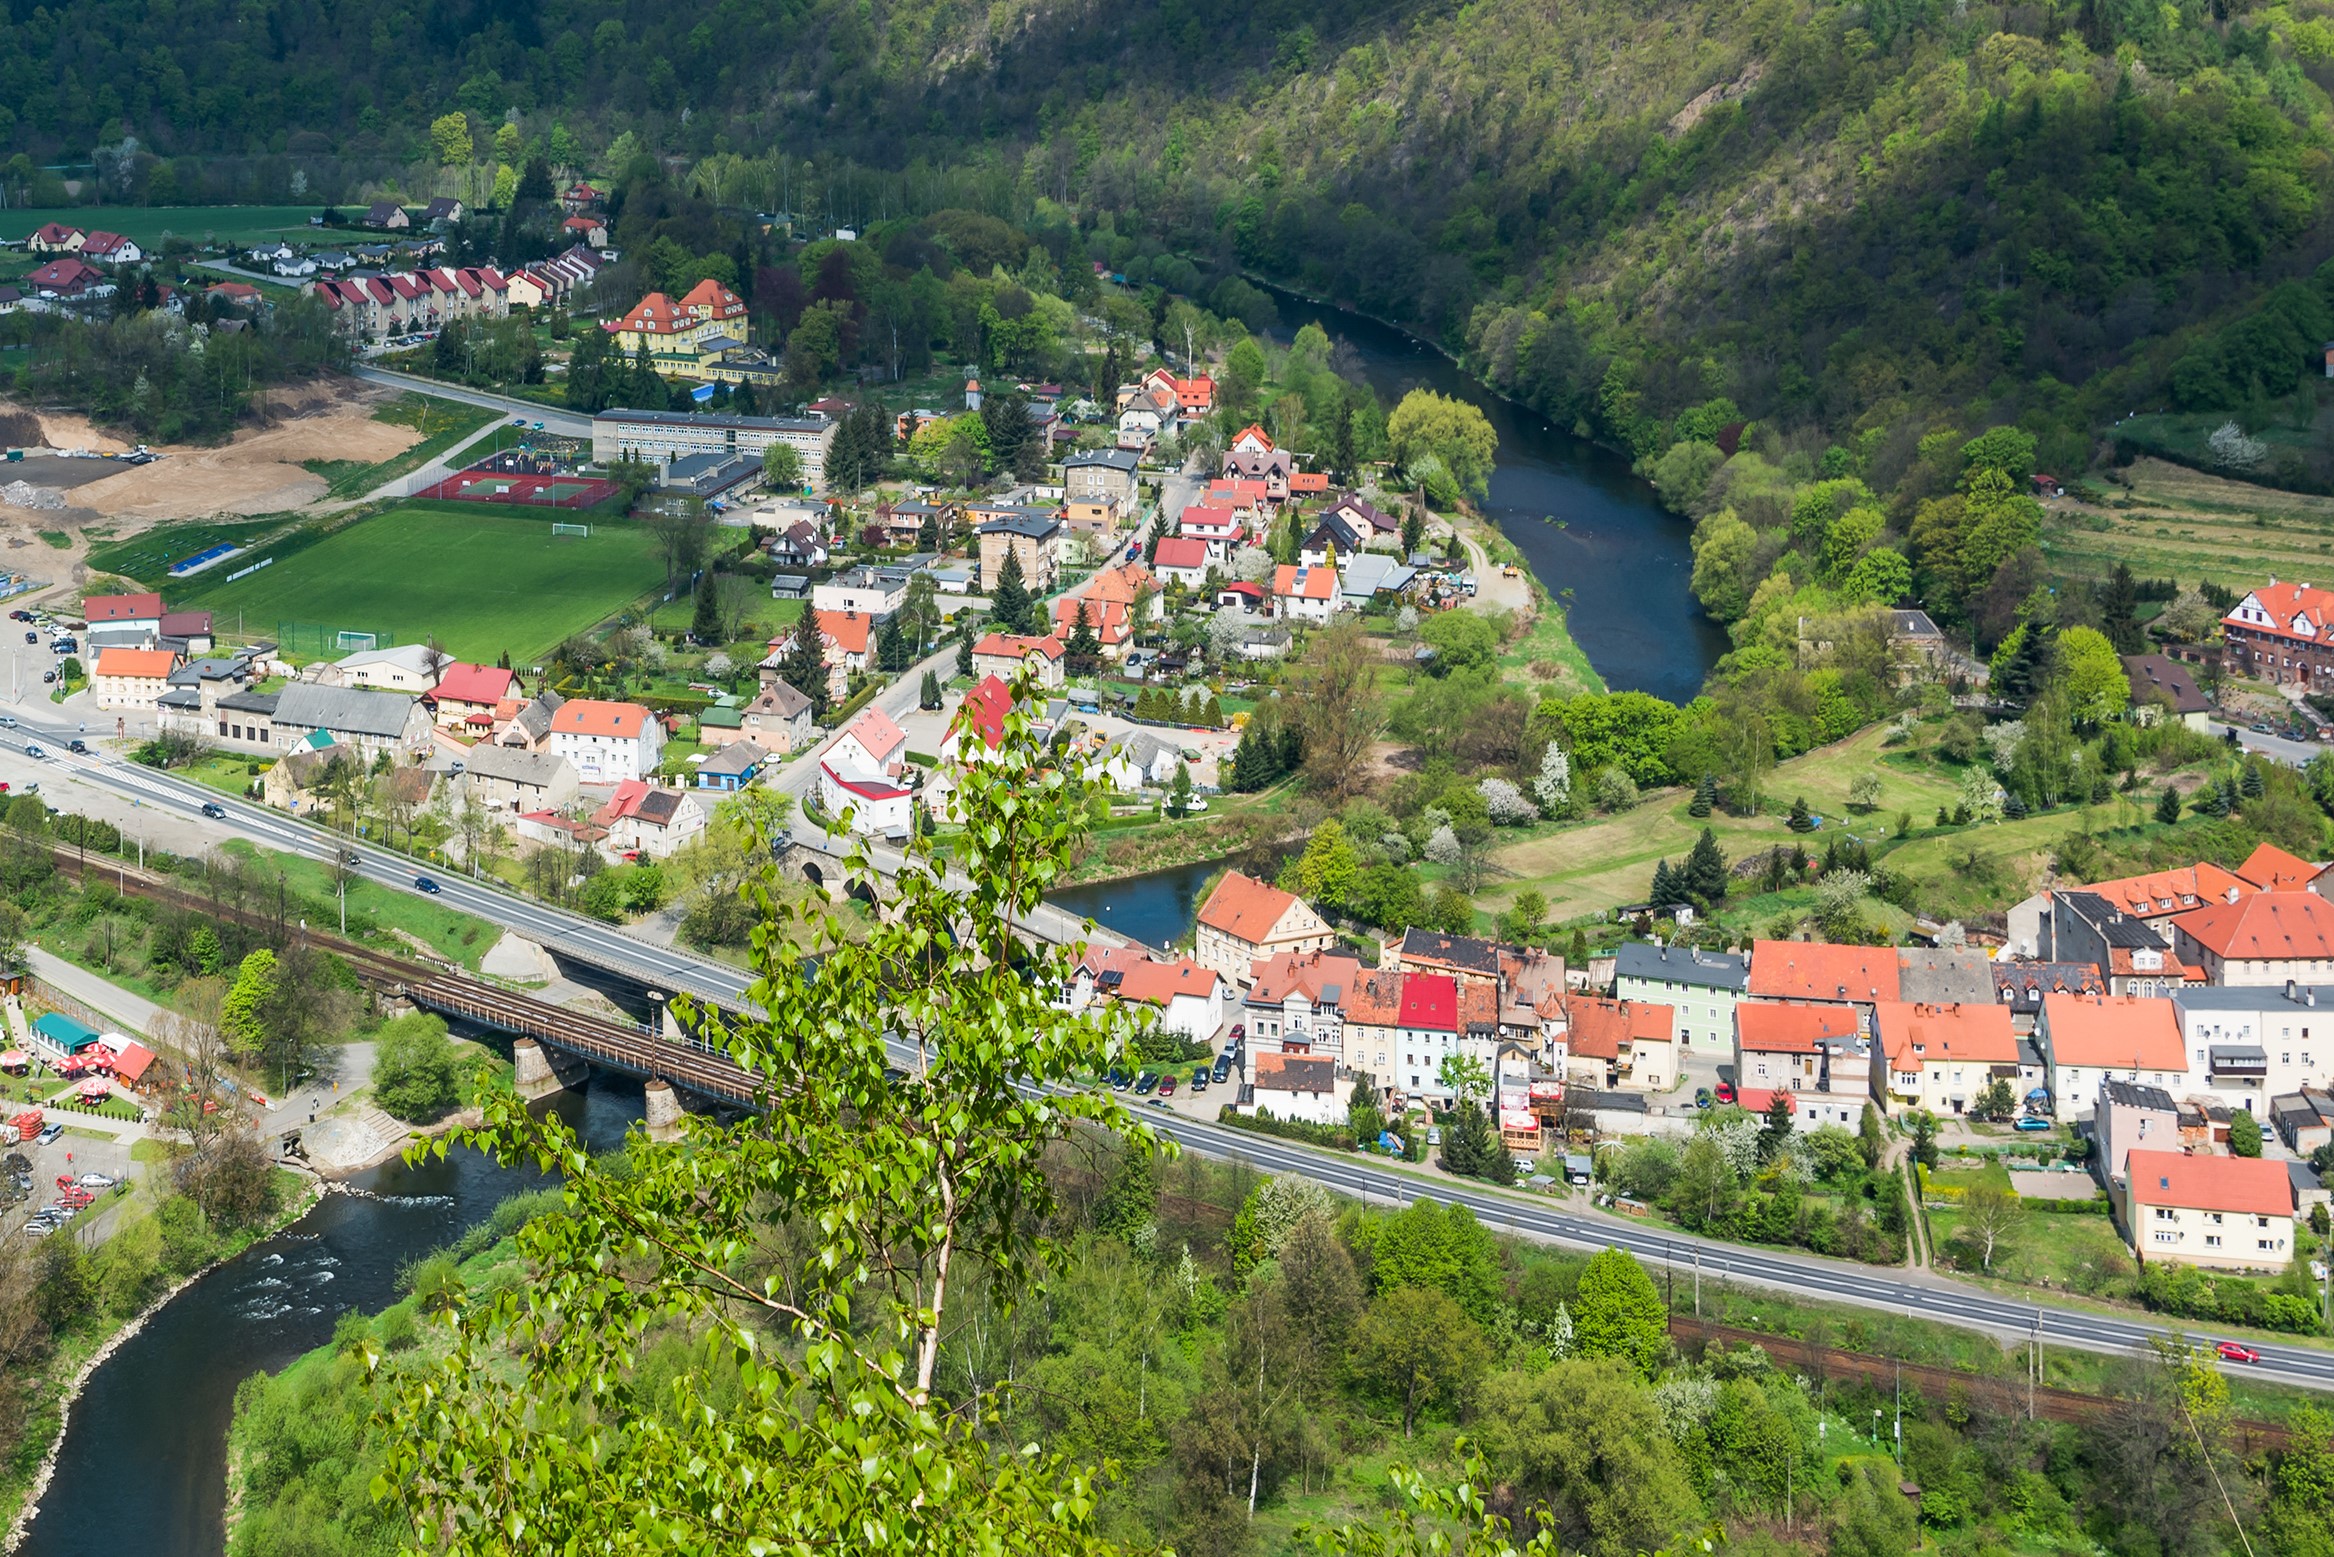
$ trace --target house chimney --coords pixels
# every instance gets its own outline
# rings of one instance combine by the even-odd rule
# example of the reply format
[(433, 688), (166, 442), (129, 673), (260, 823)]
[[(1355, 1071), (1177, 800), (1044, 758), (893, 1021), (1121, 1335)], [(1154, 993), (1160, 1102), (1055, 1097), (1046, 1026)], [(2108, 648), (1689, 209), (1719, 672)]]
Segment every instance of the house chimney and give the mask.
[(2289, 1002), (2297, 1001), (2298, 997), (2296, 980), (2290, 978), (2286, 981), (2285, 994)]

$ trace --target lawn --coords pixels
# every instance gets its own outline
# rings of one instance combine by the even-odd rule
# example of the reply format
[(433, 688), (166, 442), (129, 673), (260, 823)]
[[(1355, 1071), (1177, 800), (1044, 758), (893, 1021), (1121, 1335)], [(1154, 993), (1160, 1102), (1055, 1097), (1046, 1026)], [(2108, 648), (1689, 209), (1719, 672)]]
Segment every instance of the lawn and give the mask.
[(397, 643), (433, 639), (457, 657), (490, 664), (506, 651), (517, 666), (537, 662), (559, 642), (630, 605), (658, 583), (662, 573), (654, 541), (645, 528), (594, 517), (588, 537), (553, 536), (548, 517), (509, 517), (491, 505), (414, 504), (350, 525), (264, 570), (232, 582), (205, 574), (189, 582), (184, 603), (242, 621), (246, 632), (269, 633), (286, 620), (391, 635)]
[(178, 236), (199, 243), (255, 244), (259, 239), (285, 237), (316, 244), (363, 241), (355, 233), (310, 227), (308, 219), (321, 211), (320, 205), (292, 206), (117, 207), (105, 206), (0, 210), (0, 241), (19, 242), (51, 220), (86, 231), (101, 230), (120, 233), (152, 251), (167, 237)]
[[(1493, 857), (1494, 875), (1480, 902), (1494, 913), (1527, 887), (1541, 891), (1550, 903), (1548, 918), (1559, 922), (1644, 900), (1654, 866), (1661, 859), (1681, 860), (1707, 824), (1730, 860), (1796, 839), (1786, 826), (1791, 799), (1803, 796), (1826, 826), (1797, 840), (1818, 853), (1837, 828), (1874, 844), (1891, 833), (1896, 812), (1910, 812), (1917, 826), (1931, 820), (1938, 806), (1958, 797), (1958, 783), (1942, 775), (1884, 760), (1885, 727), (1874, 726), (1846, 740), (1780, 764), (1767, 783), (1768, 807), (1756, 817), (1733, 817), (1720, 810), (1705, 820), (1687, 816), (1690, 793), (1667, 789), (1635, 809), (1587, 824), (1520, 829)], [(1878, 808), (1866, 817), (1847, 814), (1848, 785), (1866, 771), (1878, 774), (1883, 784)]]
[[(362, 914), (384, 928), (403, 931), (467, 968), (475, 970), (484, 954), (495, 944), (500, 932), (483, 920), (403, 890), (352, 877), (347, 891), (351, 915)], [(278, 851), (265, 851), (265, 862), (280, 871), (292, 890), (306, 897), (337, 902), (330, 873), (322, 862)], [(261, 853), (241, 839), (224, 844), (221, 850), (256, 857)]]

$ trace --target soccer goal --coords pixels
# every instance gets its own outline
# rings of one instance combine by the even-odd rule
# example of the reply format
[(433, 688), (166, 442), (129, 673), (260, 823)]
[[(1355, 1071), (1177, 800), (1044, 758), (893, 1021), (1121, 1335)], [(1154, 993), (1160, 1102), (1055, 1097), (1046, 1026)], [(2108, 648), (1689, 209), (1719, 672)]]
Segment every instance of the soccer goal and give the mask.
[(586, 523), (554, 522), (551, 526), (551, 532), (554, 537), (563, 536), (589, 536), (591, 527)]
[(346, 630), (339, 630), (336, 635), (337, 647), (344, 650), (370, 650), (378, 647), (378, 635), (373, 632)]

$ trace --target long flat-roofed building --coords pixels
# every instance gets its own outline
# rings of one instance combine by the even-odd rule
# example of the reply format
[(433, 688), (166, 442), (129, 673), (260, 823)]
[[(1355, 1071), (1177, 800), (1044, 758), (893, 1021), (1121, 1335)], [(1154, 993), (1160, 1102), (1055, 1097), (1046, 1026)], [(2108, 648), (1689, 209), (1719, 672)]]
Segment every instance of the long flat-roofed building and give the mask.
[(593, 418), (593, 459), (602, 466), (625, 458), (663, 466), (676, 459), (705, 454), (744, 454), (760, 458), (773, 444), (792, 447), (799, 457), (805, 482), (814, 490), (824, 490), (824, 461), (838, 424), (822, 417), (768, 417), (733, 415), (704, 415), (632, 409), (609, 409)]

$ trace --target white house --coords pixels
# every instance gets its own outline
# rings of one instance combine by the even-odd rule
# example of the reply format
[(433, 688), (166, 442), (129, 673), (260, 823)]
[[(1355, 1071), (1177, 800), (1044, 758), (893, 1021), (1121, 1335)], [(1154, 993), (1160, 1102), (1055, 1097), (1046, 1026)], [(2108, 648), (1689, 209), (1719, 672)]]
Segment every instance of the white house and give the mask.
[(2034, 1037), (2047, 1065), (2048, 1085), (2057, 1118), (2067, 1122), (2092, 1113), (2102, 1083), (2110, 1078), (2163, 1089), (2179, 1097), (2189, 1089), (2189, 1072), (2174, 1002), (2164, 998), (2053, 993), (2044, 998)]
[(841, 773), (872, 775), (895, 779), (904, 772), (908, 739), (895, 722), (879, 708), (869, 706), (830, 745), (824, 757)]
[(1243, 1085), (1236, 1111), (1248, 1115), (1265, 1114), (1275, 1118), (1327, 1125), (1343, 1124), (1347, 1116), (1347, 1099), (1336, 1078), (1336, 1062), (1330, 1057), (1275, 1053), (1256, 1059), (1253, 1082)]
[(2186, 1155), (2180, 1151), (2132, 1150), (2127, 1156), (2126, 1225), (2136, 1254), (2142, 1262), (2178, 1263), (2214, 1269), (2283, 1269), (2291, 1260), (2294, 1244), (2294, 1194), (2286, 1164), (2272, 1160)]
[(661, 762), (664, 739), (661, 726), (652, 712), (638, 704), (575, 698), (562, 704), (552, 716), (549, 749), (569, 760), (584, 783), (615, 783), (646, 778), (654, 773)]
[(1341, 597), (1338, 575), (1328, 567), (1312, 568), (1284, 564), (1276, 567), (1271, 586), (1273, 612), (1277, 619), (1326, 624), (1339, 607)]
[(1189, 959), (1159, 960), (1124, 945), (1104, 952), (1089, 952), (1080, 972), (1079, 984), (1091, 984), (1093, 997), (1123, 1001), (1152, 1013), (1162, 1028), (1196, 1042), (1212, 1043), (1226, 1021), (1231, 985), (1220, 974)]
[[(2266, 1119), (2269, 1098), (2325, 1085), (2334, 1072), (2334, 985), (2284, 985), (2186, 988), (2171, 996), (2185, 1043), (2190, 1083)], [(2319, 1027), (2327, 1028), (2325, 1036), (2312, 1036)], [(2323, 1001), (2327, 1016), (2316, 1016)]]
[(612, 798), (593, 815), (592, 822), (609, 833), (602, 850), (618, 857), (636, 853), (651, 858), (667, 858), (704, 830), (707, 818), (703, 805), (686, 790), (662, 788), (640, 779), (619, 783)]
[(821, 808), (832, 823), (843, 824), (848, 811), (848, 831), (863, 836), (904, 836), (913, 826), (913, 792), (891, 781), (863, 772), (838, 772), (832, 758), (822, 758), (819, 767), (818, 792)]

